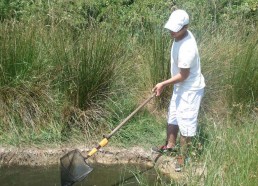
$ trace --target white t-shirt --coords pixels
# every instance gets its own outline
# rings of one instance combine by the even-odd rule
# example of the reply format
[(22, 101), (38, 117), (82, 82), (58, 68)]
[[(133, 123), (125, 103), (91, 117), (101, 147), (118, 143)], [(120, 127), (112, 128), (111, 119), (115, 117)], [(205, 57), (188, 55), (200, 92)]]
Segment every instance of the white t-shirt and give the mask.
[(190, 31), (188, 29), (188, 34), (186, 37), (179, 41), (174, 41), (172, 45), (171, 52), (171, 75), (174, 76), (180, 72), (180, 68), (190, 68), (190, 73), (187, 79), (182, 82), (178, 83), (173, 86), (179, 90), (185, 91), (188, 90), (197, 90), (201, 89), (205, 87), (205, 83), (204, 78), (201, 72), (200, 59), (196, 41), (194, 37)]

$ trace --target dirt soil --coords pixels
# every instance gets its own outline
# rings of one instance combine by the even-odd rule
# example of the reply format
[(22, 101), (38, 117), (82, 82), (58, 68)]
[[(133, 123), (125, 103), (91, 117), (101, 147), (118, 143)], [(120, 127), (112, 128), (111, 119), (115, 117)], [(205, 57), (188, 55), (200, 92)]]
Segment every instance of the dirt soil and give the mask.
[[(139, 147), (123, 148), (106, 147), (101, 149), (95, 154), (86, 161), (90, 163), (115, 164), (120, 164), (135, 163), (149, 166), (154, 167), (164, 174), (170, 177), (175, 180), (182, 180), (186, 176), (186, 172), (184, 173), (179, 173), (174, 171), (174, 165), (175, 157), (160, 155), (162, 154), (153, 153), (149, 150), (143, 149)], [(60, 158), (64, 155), (70, 151), (75, 149), (79, 149), (86, 158), (87, 153), (92, 149), (81, 146), (76, 146), (78, 147), (64, 148), (59, 147), (57, 148), (43, 148), (31, 147), (27, 148), (7, 147), (0, 147), (0, 167), (4, 166), (17, 165), (42, 166), (46, 166), (58, 164), (60, 163)]]

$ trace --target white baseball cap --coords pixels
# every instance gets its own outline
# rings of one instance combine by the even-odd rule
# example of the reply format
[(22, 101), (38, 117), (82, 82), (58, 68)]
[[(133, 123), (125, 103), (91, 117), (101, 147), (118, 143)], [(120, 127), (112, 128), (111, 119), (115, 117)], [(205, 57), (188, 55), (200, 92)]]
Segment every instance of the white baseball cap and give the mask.
[(189, 17), (187, 13), (186, 12), (186, 11), (178, 9), (173, 12), (172, 13), (169, 18), (169, 19), (165, 25), (165, 28), (171, 30), (171, 31), (176, 32), (180, 31), (183, 27), (184, 26), (188, 24), (189, 24)]

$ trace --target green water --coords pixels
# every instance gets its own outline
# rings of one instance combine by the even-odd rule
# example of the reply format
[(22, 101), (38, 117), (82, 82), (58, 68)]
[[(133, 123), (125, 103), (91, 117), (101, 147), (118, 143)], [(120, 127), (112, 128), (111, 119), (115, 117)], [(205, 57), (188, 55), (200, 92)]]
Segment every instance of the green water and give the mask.
[[(154, 168), (145, 167), (137, 165), (110, 165), (92, 164), (93, 171), (81, 182), (74, 184), (74, 186), (135, 186), (139, 185), (152, 186), (164, 185), (160, 182), (164, 183), (164, 177), (161, 181), (160, 177), (157, 173)], [(0, 167), (0, 185), (3, 186), (60, 186), (60, 172), (59, 167), (57, 164), (56, 166), (46, 167), (30, 167), (26, 166), (6, 167)]]

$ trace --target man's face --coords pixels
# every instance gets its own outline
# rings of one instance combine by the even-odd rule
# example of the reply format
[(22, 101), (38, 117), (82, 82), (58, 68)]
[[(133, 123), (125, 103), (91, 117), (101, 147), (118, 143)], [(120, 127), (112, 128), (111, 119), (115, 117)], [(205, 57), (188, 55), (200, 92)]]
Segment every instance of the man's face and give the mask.
[(184, 38), (187, 32), (187, 25), (185, 25), (180, 31), (176, 32), (170, 31), (171, 37), (175, 39), (175, 41), (178, 41)]

